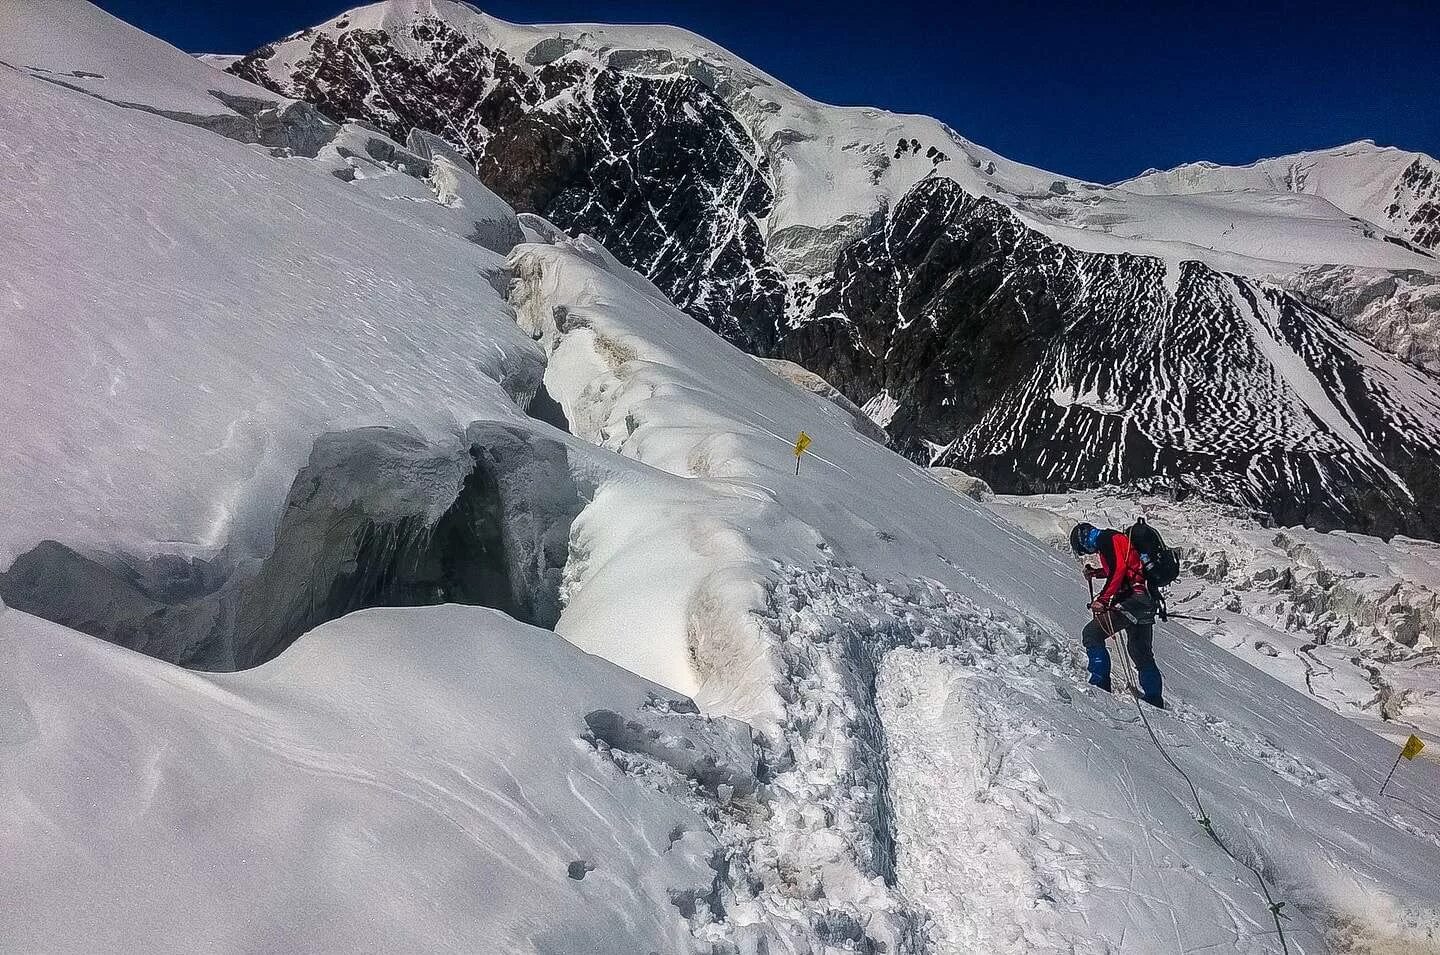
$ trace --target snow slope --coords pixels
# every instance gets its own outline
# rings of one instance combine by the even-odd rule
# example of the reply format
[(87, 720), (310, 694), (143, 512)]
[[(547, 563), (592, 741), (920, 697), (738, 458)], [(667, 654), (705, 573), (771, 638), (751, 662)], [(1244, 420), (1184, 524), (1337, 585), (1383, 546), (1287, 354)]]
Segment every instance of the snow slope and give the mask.
[[(465, 238), (485, 223), (507, 218), (518, 240), (512, 212), (463, 170), (447, 167), (465, 197), (444, 188), (440, 170), (414, 177), (370, 158), (364, 145), (384, 138), (351, 128), (320, 130), (331, 141), (314, 160), (280, 157), (138, 109), (122, 109), (8, 67), (0, 67), (0, 253), (5, 264), (0, 386), (9, 464), (0, 475), (0, 493), (14, 508), (0, 535), (0, 568), (45, 537), (76, 547), (212, 555), (229, 540), (263, 551), (291, 481), (321, 433), (379, 424), (402, 426), (436, 442), (453, 441), (475, 419), (524, 420), (515, 403), (536, 390), (542, 357), (515, 328), (502, 297), (489, 282), (504, 260)], [(0, 31), (0, 60), (24, 63), (44, 55), (51, 69), (127, 67), (118, 79), (91, 79), (91, 92), (110, 99), (199, 108), (205, 84), (253, 96), (269, 95), (225, 76), (77, 1), (7, 4), (7, 16), (21, 15), (18, 32)], [(85, 20), (73, 35), (57, 32), (69, 13), (87, 13), (104, 28), (100, 43)], [(348, 186), (330, 173), (352, 162), (364, 177)]]
[[(6, 558), (47, 536), (87, 551), (182, 557), (238, 548), (265, 573), (271, 535), (307, 500), (364, 516), (367, 499), (333, 494), (313, 466), (336, 436), (366, 425), (412, 436), (375, 468), (417, 508), (420, 537), (452, 527), (428, 514), (476, 501), (472, 478), (496, 481), (500, 512), (531, 522), (542, 544), (522, 547), (513, 522), (496, 535), (557, 590), (557, 634), (606, 663), (491, 611), (443, 606), (359, 612), (313, 629), (272, 660), (242, 673), (197, 675), (0, 604), (0, 854), (0, 927), (24, 949), (305, 948), (782, 953), (1227, 949), (1275, 952), (1274, 924), (1251, 871), (1208, 839), (1189, 810), (1190, 790), (1150, 742), (1130, 700), (1085, 689), (1074, 632), (1086, 619), (1078, 570), (1034, 539), (858, 432), (850, 411), (790, 383), (706, 330), (593, 241), (564, 239), (535, 219), (505, 259), (469, 236), (479, 192), (454, 160), (434, 160), (357, 127), (319, 124), (315, 157), (239, 143), (187, 118), (158, 117), (0, 67), (0, 209), (23, 209), (6, 221), (0, 324), (26, 360), (5, 356), (6, 495), (22, 518), (6, 525)], [(1440, 770), (1429, 760), (1405, 765), (1390, 800), (1373, 795), (1395, 748), (1183, 629), (1165, 627), (1156, 645), (1176, 708), (1157, 717), (1156, 734), (1193, 776), (1220, 838), (1285, 901), (1291, 952), (1387, 944), (1435, 947), (1440, 899)], [(308, 569), (338, 559), (357, 578), (394, 569), (367, 548), (394, 528), (374, 521), (318, 543), (275, 573), (282, 598), (306, 593)], [(571, 434), (534, 419), (542, 385)], [(693, 695), (708, 716), (743, 717), (757, 732), (695, 714), (679, 694)], [(549, 496), (571, 499), (573, 520), (549, 521)], [(796, 471), (790, 443), (802, 428), (815, 439)], [(474, 539), (457, 573), (485, 570)], [(493, 498), (482, 495), (464, 521), (483, 525)], [(149, 66), (158, 79), (181, 54), (166, 49)], [(522, 233), (498, 206), (481, 216)]]
[[(0, 840), (8, 865), (0, 876), (0, 938), (15, 951), (473, 950), (477, 941), (504, 953), (686, 951), (690, 932), (668, 893), (709, 890), (714, 842), (704, 821), (679, 800), (626, 778), (595, 745), (582, 742), (597, 711), (643, 721), (676, 698), (620, 669), (494, 611), (451, 606), (417, 611), (373, 609), (314, 630), (280, 658), (243, 674), (201, 676), (10, 611), (0, 612), (0, 641), (8, 664), (0, 689), (0, 799), (7, 807)], [(704, 748), (708, 721), (692, 715), (660, 724)]]
[[(227, 75), (217, 78), (211, 68), (186, 56), (182, 61), (173, 47), (128, 25), (84, 0), (7, 0), (0, 10), (0, 61), (13, 68), (60, 85), (89, 92), (112, 101), (201, 116), (235, 113), (221, 101), (221, 94), (277, 103), (279, 99), (274, 94)], [(163, 72), (154, 68), (165, 63)]]
[[(783, 680), (796, 637), (854, 641), (853, 657), (802, 669), (823, 688), (826, 667), (866, 669), (870, 652), (882, 677), (892, 665), (886, 647), (950, 645), (936, 660), (947, 681), (978, 681), (980, 690), (946, 704), (944, 721), (879, 697), (873, 717), (889, 728), (913, 717), (928, 721), (893, 732), (918, 735), (927, 753), (944, 746), (975, 765), (1012, 767), (1020, 795), (997, 804), (982, 784), (971, 803), (949, 769), (924, 760), (907, 776), (902, 753), (888, 750), (895, 817), (897, 893), (938, 922), (926, 922), (935, 951), (967, 951), (962, 930), (945, 927), (954, 906), (984, 903), (1024, 922), (1033, 908), (1058, 913), (1049, 941), (1009, 939), (1000, 950), (1133, 945), (1144, 951), (1208, 945), (1274, 951), (1273, 926), (1247, 872), (1214, 847), (1186, 813), (1186, 786), (1151, 745), (1129, 702), (1080, 691), (1073, 629), (1082, 622), (1083, 591), (1074, 570), (1018, 531), (851, 432), (836, 409), (829, 419), (798, 410), (817, 451), (796, 479), (776, 422), (794, 399), (756, 376), (755, 364), (739, 352), (707, 354), (703, 382), (695, 380), (697, 327), (584, 241), (515, 252), (520, 316), (551, 353), (545, 382), (581, 433), (644, 462), (715, 485), (715, 493), (775, 507), (773, 518), (711, 509), (737, 538), (788, 561), (794, 520), (818, 533), (824, 561), (812, 575), (785, 573), (767, 597), (738, 587), (732, 598), (761, 602), (755, 641), (777, 647)], [(1178, 707), (1157, 732), (1193, 768), (1206, 805), (1232, 850), (1273, 875), (1306, 914), (1286, 930), (1309, 952), (1350, 932), (1378, 938), (1435, 939), (1433, 884), (1438, 836), (1423, 812), (1373, 795), (1394, 749), (1179, 627), (1164, 627), (1156, 644)], [(1062, 858), (1063, 885), (1038, 862), (1020, 870), (1024, 897), (985, 866), (966, 867), (957, 860), (999, 821), (1025, 855)], [(902, 807), (911, 800), (961, 800), (942, 825)], [(1433, 764), (1420, 763), (1402, 795), (1424, 807)], [(1380, 847), (1394, 837), (1418, 854), (1392, 860)], [(781, 695), (781, 734), (797, 733), (787, 693)], [(624, 631), (640, 629), (647, 609), (625, 605)], [(703, 669), (708, 647), (691, 632), (687, 641)], [(1360, 861), (1351, 846), (1368, 845), (1387, 861)], [(1159, 897), (1126, 893), (1141, 885), (1156, 885)], [(725, 423), (696, 426), (719, 413)]]

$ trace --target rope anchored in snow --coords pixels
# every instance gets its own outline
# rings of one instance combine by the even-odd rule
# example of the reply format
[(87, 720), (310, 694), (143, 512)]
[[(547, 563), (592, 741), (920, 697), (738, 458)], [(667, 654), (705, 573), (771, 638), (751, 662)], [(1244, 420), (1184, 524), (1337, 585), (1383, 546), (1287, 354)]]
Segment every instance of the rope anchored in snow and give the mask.
[[(1273, 897), (1268, 882), (1259, 867), (1237, 856), (1224, 842), (1204, 806), (1197, 788), (1189, 776), (1170, 754), (1153, 729), (1140, 699), (1132, 693), (1132, 698), (1146, 732), (1164, 759), (1185, 781), (1191, 792), (1195, 807), (1196, 820), (1209, 837), (1230, 859), (1251, 871), (1256, 878), (1275, 924), (1276, 931), (1283, 953), (1289, 955), (1289, 949), (1281, 920), (1290, 918), (1282, 910), (1286, 903)], [(1122, 641), (1117, 639), (1116, 644), (1124, 668), (1127, 687), (1134, 685), (1134, 677), (1128, 652)], [(1095, 618), (1108, 638), (1116, 637), (1116, 631), (1109, 626), (1109, 614), (1095, 613)]]

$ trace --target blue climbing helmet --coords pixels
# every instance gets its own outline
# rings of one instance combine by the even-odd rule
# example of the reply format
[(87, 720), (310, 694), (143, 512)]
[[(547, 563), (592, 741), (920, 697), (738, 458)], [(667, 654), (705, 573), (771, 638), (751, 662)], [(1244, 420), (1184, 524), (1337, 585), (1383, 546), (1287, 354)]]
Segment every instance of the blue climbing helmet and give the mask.
[(1070, 534), (1070, 545), (1074, 553), (1078, 556), (1095, 553), (1098, 547), (1099, 530), (1089, 523), (1082, 522), (1075, 525)]

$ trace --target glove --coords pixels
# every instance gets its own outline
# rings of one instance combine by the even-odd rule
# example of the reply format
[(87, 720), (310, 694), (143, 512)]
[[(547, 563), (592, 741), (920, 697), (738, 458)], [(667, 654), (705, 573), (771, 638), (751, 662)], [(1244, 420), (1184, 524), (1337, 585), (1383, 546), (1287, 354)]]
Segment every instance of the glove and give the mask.
[(1097, 599), (1090, 604), (1090, 608), (1094, 614), (1098, 615), (1104, 613), (1108, 613), (1110, 609), (1108, 605), (1104, 600)]

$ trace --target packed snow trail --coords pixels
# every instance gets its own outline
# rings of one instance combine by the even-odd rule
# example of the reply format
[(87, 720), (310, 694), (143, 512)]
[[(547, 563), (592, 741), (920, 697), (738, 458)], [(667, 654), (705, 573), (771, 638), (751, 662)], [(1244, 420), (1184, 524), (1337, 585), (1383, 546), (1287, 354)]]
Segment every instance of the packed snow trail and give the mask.
[[(1172, 801), (1155, 803), (1144, 780), (1172, 772), (1149, 743), (1129, 701), (1086, 688), (1077, 680), (1061, 696), (1054, 681), (1024, 677), (1002, 662), (984, 661), (950, 650), (900, 650), (886, 656), (877, 693), (890, 748), (892, 796), (900, 835), (897, 870), (899, 889), (931, 913), (935, 952), (1283, 951), (1248, 866), (1256, 866), (1292, 892), (1308, 881), (1271, 852), (1291, 836), (1266, 825), (1250, 830), (1215, 791), (1213, 774), (1237, 773), (1246, 761), (1265, 758), (1263, 747), (1237, 740), (1197, 739), (1160, 722), (1155, 731), (1189, 766), (1208, 804), (1215, 804), (1217, 834), (1239, 848), (1232, 863), (1196, 823), (1187, 792), (1170, 790)], [(1345, 935), (1408, 946), (1396, 950), (1429, 951), (1440, 943), (1434, 913), (1408, 897), (1377, 895), (1364, 884), (1383, 877), (1391, 860), (1375, 860), (1367, 877), (1341, 864), (1302, 891), (1322, 891), (1346, 903), (1330, 915), (1317, 919), (1313, 896), (1285, 908), (1285, 930), (1293, 952), (1331, 951)], [(1302, 821), (1315, 802), (1306, 780), (1279, 762), (1264, 789)], [(1387, 829), (1417, 831), (1353, 789), (1329, 794), (1346, 800), (1345, 812), (1366, 812)], [(1020, 720), (1006, 703), (1017, 692), (1042, 696), (1038, 716)], [(1129, 756), (1106, 755), (1101, 736), (1119, 734), (1133, 746)], [(1330, 855), (1350, 852), (1351, 841), (1344, 837), (1323, 848)], [(1411, 870), (1420, 885), (1434, 867), (1423, 863)], [(1327, 884), (1331, 878), (1355, 879), (1351, 886)], [(1436, 830), (1423, 833), (1433, 847)]]

